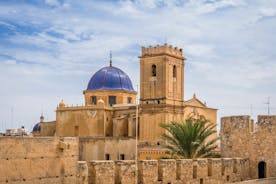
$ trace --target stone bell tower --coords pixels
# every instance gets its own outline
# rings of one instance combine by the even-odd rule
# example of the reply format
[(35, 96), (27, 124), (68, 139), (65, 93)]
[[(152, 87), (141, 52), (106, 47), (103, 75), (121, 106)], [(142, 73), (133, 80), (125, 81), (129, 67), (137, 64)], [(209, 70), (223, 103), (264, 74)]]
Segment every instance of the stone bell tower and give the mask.
[(182, 50), (165, 44), (161, 46), (157, 45), (156, 47), (149, 46), (148, 48), (142, 48), (142, 53), (140, 57), (140, 99), (139, 132), (139, 137), (140, 143), (144, 142), (147, 144), (159, 144), (160, 140), (160, 135), (166, 131), (160, 127), (160, 123), (166, 123), (175, 120), (183, 120), (184, 116), (184, 63), (185, 59), (182, 54)]
[(165, 44), (161, 46), (158, 45), (155, 47), (150, 46), (147, 48), (142, 47), (142, 54), (140, 57), (140, 96), (140, 103), (143, 106), (149, 104), (154, 104), (179, 105), (183, 105), (184, 93), (184, 63), (185, 59), (182, 54), (182, 49), (178, 49), (177, 47), (167, 46), (169, 45)]

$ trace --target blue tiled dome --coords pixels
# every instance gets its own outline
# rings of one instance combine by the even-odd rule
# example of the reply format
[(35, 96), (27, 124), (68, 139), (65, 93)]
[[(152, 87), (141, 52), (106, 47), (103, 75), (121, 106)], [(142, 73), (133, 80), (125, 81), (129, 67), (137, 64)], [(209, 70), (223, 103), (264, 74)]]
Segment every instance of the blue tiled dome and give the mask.
[(111, 66), (107, 67), (105, 67), (101, 69), (94, 74), (90, 80), (88, 84), (87, 90), (124, 90), (134, 92), (134, 91), (131, 80), (130, 79), (128, 76), (128, 75), (118, 68)]
[(40, 130), (40, 123), (36, 123), (38, 124), (34, 124), (36, 125), (34, 126), (32, 131), (35, 132), (39, 132)]

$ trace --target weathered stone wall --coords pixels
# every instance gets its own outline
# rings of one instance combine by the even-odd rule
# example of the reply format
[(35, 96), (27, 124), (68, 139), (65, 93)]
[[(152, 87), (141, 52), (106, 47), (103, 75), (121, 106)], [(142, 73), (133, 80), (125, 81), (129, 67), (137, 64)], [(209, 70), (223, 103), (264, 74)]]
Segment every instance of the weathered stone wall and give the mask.
[(71, 107), (65, 106), (67, 107), (59, 107), (56, 111), (56, 136), (105, 136), (105, 125), (107, 121), (105, 120), (112, 118), (111, 116), (110, 118), (110, 113), (107, 113), (110, 109), (102, 107), (94, 106), (87, 106)]
[[(158, 160), (140, 160), (136, 166), (136, 161), (92, 161), (88, 162), (89, 172), (89, 184), (109, 183), (112, 184), (134, 184), (138, 179), (138, 183), (143, 184), (181, 184), (185, 183), (194, 184), (221, 184), (239, 181), (243, 181), (245, 177), (239, 173), (235, 172), (234, 168), (238, 168), (249, 173), (249, 164), (243, 164), (249, 160), (239, 158), (235, 159), (229, 159), (197, 159), (193, 160), (189, 159), (182, 159), (176, 160), (172, 159)], [(248, 176), (248, 173), (244, 174)]]
[(52, 121), (50, 122), (41, 122), (40, 124), (41, 128), (40, 132), (40, 136), (54, 136), (56, 131), (56, 121)]
[(274, 184), (276, 183), (276, 179), (275, 177), (273, 178), (259, 179), (245, 181), (239, 182), (234, 183), (236, 184)]
[(221, 130), (220, 134), (221, 138), (221, 149), (223, 157), (236, 157), (249, 158), (250, 162), (250, 178), (258, 178), (258, 164), (262, 161), (266, 163), (265, 173), (265, 177), (276, 177), (276, 164), (275, 160), (276, 156), (276, 116), (258, 116), (258, 120), (254, 129), (252, 121), (249, 116), (234, 116), (230, 117), (225, 117), (221, 119)]
[(17, 137), (0, 137), (0, 184), (7, 183), (25, 184), (34, 183), (44, 184), (59, 183), (77, 183), (78, 180), (77, 175), (83, 172), (82, 176), (87, 177), (84, 172), (80, 171), (78, 165), (78, 138), (59, 138), (49, 137), (45, 138)]
[(127, 160), (131, 160), (135, 159), (136, 140), (134, 138), (124, 137), (81, 137), (79, 138), (80, 144), (80, 160), (86, 161), (95, 160), (106, 160), (106, 156), (108, 153), (110, 161), (111, 160), (120, 160), (123, 154), (124, 159)]

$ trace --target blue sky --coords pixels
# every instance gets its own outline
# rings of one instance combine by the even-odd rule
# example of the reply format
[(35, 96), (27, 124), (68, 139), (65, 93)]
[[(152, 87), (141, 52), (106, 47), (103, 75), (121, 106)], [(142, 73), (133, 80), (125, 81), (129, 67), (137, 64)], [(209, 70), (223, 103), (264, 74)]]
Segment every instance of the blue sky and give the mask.
[(0, 0), (0, 76), (1, 87), (0, 94), (0, 130), (7, 128), (16, 128), (24, 124), (29, 130), (38, 120), (42, 111), (47, 122), (55, 119), (55, 109), (60, 100), (64, 99), (67, 104), (81, 105), (83, 101), (82, 91), (86, 89), (90, 77), (101, 67), (108, 65), (109, 59), (109, 50), (113, 51), (113, 65), (121, 68), (129, 75), (135, 87), (139, 82), (139, 56), (141, 52), (141, 46), (146, 46), (167, 43), (182, 48), (187, 59), (185, 67), (185, 100), (190, 99), (195, 92), (199, 99), (206, 102), (210, 106), (219, 109), (218, 118), (222, 116), (245, 114), (252, 115), (255, 120), (258, 114), (267, 114), (266, 97), (270, 96), (271, 113), (276, 114), (276, 54), (275, 50), (276, 40), (276, 0), (268, 0), (154, 0), (112, 1), (52, 0)]

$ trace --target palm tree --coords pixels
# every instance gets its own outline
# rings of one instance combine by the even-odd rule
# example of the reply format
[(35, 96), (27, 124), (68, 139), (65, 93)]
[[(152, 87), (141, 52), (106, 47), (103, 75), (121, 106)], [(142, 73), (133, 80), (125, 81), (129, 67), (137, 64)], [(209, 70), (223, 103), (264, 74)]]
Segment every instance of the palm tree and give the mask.
[(216, 143), (218, 139), (217, 137), (210, 140), (209, 137), (216, 133), (216, 125), (207, 120), (202, 116), (197, 119), (190, 118), (183, 122), (172, 122), (168, 124), (161, 124), (160, 126), (168, 131), (169, 133), (165, 133), (161, 135), (162, 139), (165, 140), (166, 144), (164, 146), (169, 149), (170, 154), (175, 157), (180, 158), (193, 158), (216, 157), (219, 155), (213, 151), (218, 147)]

